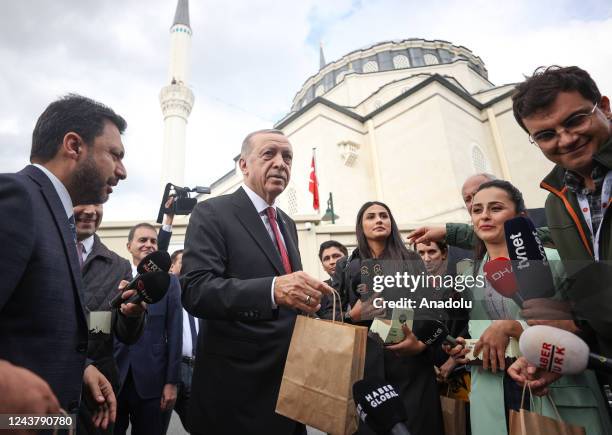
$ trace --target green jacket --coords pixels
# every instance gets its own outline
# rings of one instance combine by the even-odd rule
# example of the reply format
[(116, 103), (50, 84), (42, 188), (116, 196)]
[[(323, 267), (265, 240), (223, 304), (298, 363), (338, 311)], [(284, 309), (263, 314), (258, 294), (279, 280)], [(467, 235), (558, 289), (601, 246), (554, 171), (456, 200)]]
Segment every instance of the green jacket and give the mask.
[[(458, 247), (464, 249), (473, 249), (475, 244), (475, 239), (476, 237), (472, 226), (468, 224), (454, 223), (446, 223), (446, 241), (448, 245)], [(554, 248), (548, 227), (536, 228), (538, 235), (543, 243), (548, 247)]]
[[(550, 192), (545, 208), (551, 234), (569, 277), (574, 283), (567, 291), (567, 297), (573, 302), (573, 310), (577, 318), (587, 320), (578, 324), (585, 332), (585, 338), (589, 339), (589, 328), (593, 329), (596, 340), (596, 347), (595, 351), (609, 357), (612, 356), (612, 278), (612, 213), (609, 209), (605, 212), (601, 225), (599, 245), (600, 263), (594, 263), (593, 246), (590, 230), (579, 207), (576, 195), (564, 186), (564, 168), (556, 166), (541, 183), (541, 187)], [(593, 159), (612, 171), (612, 138), (596, 152)], [(607, 382), (612, 384), (612, 376), (607, 376)]]
[[(577, 200), (576, 195), (564, 186), (564, 179), (565, 169), (557, 165), (544, 179), (539, 186), (550, 192), (545, 205), (546, 214), (552, 238), (563, 262), (572, 261), (593, 260), (593, 247), (589, 228), (585, 221)], [(601, 224), (600, 249), (600, 260), (612, 260), (612, 212), (608, 209)], [(593, 159), (601, 164), (609, 170), (612, 170), (612, 138), (603, 145), (594, 156)]]

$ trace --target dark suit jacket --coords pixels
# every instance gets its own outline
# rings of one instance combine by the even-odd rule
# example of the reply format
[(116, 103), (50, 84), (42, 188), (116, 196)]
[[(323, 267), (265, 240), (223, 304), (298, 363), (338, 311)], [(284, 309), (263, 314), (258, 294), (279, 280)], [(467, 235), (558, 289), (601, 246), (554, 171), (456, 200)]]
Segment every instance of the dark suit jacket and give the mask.
[[(84, 289), (84, 303), (86, 312), (97, 311), (111, 311), (109, 303), (118, 292), (118, 286), (121, 280), (131, 280), (132, 273), (129, 261), (110, 250), (103, 244), (98, 236), (94, 234), (94, 242), (92, 248), (82, 269)], [(88, 349), (88, 356), (112, 384), (117, 395), (119, 390), (119, 379), (113, 353), (113, 336), (125, 344), (133, 344), (138, 340), (142, 333), (145, 322), (145, 315), (135, 318), (123, 316), (114, 308), (112, 312), (111, 334), (90, 333)]]
[[(241, 187), (235, 193), (210, 199), (199, 203), (194, 209), (187, 229), (182, 271), (183, 305), (194, 316), (202, 319), (192, 385), (190, 425), (194, 433), (229, 434), (291, 434), (297, 423), (274, 413), (287, 353), (296, 315), (295, 311), (281, 307), (273, 310), (271, 298), (271, 285), (274, 277), (284, 274), (280, 255), (255, 208)], [(296, 227), (294, 222), (279, 209), (278, 218), (293, 270), (301, 270)]]
[(131, 367), (135, 387), (140, 398), (145, 399), (160, 398), (165, 384), (178, 384), (180, 380), (180, 367), (182, 348), (182, 311), (180, 299), (180, 285), (177, 277), (171, 276), (170, 286), (167, 293), (158, 303), (148, 305), (148, 314), (143, 334), (134, 345), (126, 345), (117, 341), (115, 343), (115, 359), (118, 365), (121, 384), (123, 385), (128, 372)]
[(33, 371), (47, 381), (58, 398), (62, 407), (70, 413), (78, 411), (87, 346), (87, 330), (86, 319), (80, 297), (82, 286), (80, 268), (75, 244), (64, 208), (51, 182), (43, 172), (34, 166), (28, 166), (18, 173), (0, 175), (0, 236), (2, 275), (0, 282), (0, 358)]
[(168, 250), (172, 234), (172, 232), (170, 232), (166, 231), (162, 228), (159, 229), (158, 238), (158, 250), (167, 252)]

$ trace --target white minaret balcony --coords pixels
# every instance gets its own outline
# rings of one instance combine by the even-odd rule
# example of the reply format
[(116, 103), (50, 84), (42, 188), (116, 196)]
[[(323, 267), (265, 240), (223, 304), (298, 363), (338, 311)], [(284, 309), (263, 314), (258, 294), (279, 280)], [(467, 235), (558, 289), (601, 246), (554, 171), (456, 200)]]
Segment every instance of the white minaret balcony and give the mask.
[(194, 94), (188, 87), (178, 83), (176, 84), (171, 84), (162, 88), (159, 98), (163, 115), (165, 120), (170, 117), (180, 117), (186, 122), (191, 112), (194, 102)]

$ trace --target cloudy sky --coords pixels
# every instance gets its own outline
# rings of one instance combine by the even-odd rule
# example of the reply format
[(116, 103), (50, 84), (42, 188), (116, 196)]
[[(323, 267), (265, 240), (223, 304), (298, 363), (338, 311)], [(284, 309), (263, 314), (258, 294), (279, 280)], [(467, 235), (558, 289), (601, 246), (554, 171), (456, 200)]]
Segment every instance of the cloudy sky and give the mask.
[[(542, 64), (578, 65), (590, 71), (605, 95), (612, 93), (612, 3), (608, 0), (514, 0), (510, 1), (468, 0), (224, 0), (191, 0), (192, 54), (192, 87), (196, 100), (188, 125), (186, 184), (207, 185), (231, 169), (243, 136), (253, 129), (269, 127), (285, 115), (302, 83), (318, 70), (318, 45), (323, 40), (327, 61), (334, 61), (352, 50), (385, 40), (410, 38), (441, 39), (467, 47), (484, 60), (493, 84), (516, 82)], [(104, 102), (126, 118), (129, 125), (124, 139), (128, 179), (120, 184), (105, 207), (105, 220), (154, 219), (160, 198), (159, 181), (163, 125), (157, 94), (166, 83), (170, 45), (169, 31), (177, 0), (21, 0), (3, 2), (0, 26), (0, 173), (20, 170), (28, 161), (31, 131), (39, 114), (50, 101), (68, 92), (76, 92)]]

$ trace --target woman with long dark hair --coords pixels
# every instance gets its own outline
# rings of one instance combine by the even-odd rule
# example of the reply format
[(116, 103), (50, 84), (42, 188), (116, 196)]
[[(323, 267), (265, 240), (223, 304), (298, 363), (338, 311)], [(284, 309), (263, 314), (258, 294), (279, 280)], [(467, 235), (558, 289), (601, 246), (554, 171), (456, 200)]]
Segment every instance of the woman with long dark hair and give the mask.
[[(406, 423), (412, 434), (432, 435), (443, 434), (443, 427), (440, 403), (431, 353), (427, 346), (416, 338), (409, 330), (403, 342), (387, 346), (368, 337), (366, 356), (365, 378), (379, 377), (392, 384), (401, 397), (408, 416)], [(373, 201), (364, 204), (358, 212), (356, 225), (357, 247), (347, 259), (341, 260), (336, 268), (336, 275), (348, 306), (347, 320), (366, 326), (370, 325), (375, 314), (382, 314), (371, 304), (371, 298), (363, 300), (361, 277), (362, 261), (371, 259), (382, 260), (389, 263), (400, 263), (405, 271), (416, 275), (426, 273), (424, 265), (418, 254), (407, 249), (402, 240), (396, 223), (388, 206), (381, 202)], [(360, 425), (358, 434), (373, 434), (365, 425)]]
[[(514, 301), (499, 294), (484, 280), (474, 280), (475, 285), (468, 290), (472, 293), (473, 305), (470, 315), (469, 330), (471, 337), (478, 340), (473, 353), (481, 355), (482, 367), (472, 366), (470, 401), (472, 435), (507, 435), (507, 423), (509, 410), (520, 408), (522, 390), (505, 372), (505, 351), (511, 337), (518, 339), (528, 324), (520, 317), (520, 308)], [(498, 258), (510, 258), (505, 236), (504, 222), (527, 213), (521, 192), (508, 181), (494, 180), (481, 185), (473, 197), (471, 217), (477, 239), (473, 269), (465, 273), (475, 276), (484, 276), (483, 267), (489, 261)], [(593, 372), (587, 372), (574, 376), (564, 376), (550, 387), (551, 395), (564, 421), (584, 427), (588, 435), (610, 433), (610, 424)], [(556, 285), (560, 283), (563, 272), (556, 250), (545, 249)], [(534, 397), (533, 401), (526, 399), (528, 407), (530, 402), (534, 403), (533, 411), (555, 418), (555, 413), (548, 400)], [(554, 321), (554, 326), (575, 330), (575, 324), (570, 320)], [(458, 354), (462, 355), (467, 351), (463, 350)], [(452, 353), (460, 351), (456, 347)]]

